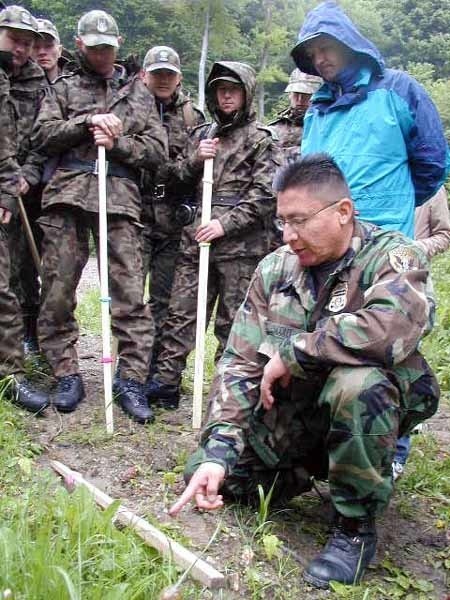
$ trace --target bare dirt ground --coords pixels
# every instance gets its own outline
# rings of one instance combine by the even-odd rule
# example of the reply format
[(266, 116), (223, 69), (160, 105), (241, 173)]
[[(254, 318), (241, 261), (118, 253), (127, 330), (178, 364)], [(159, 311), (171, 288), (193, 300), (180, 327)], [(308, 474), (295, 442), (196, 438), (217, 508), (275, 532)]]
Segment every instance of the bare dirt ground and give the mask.
[[(225, 574), (234, 573), (234, 589), (220, 595), (203, 592), (203, 598), (329, 598), (330, 592), (317, 591), (305, 585), (301, 577), (302, 568), (321, 548), (327, 536), (329, 509), (325, 484), (321, 487), (323, 498), (314, 492), (307, 494), (286, 509), (270, 515), (276, 535), (282, 540), (281, 559), (269, 561), (252, 537), (255, 533), (255, 511), (247, 508), (229, 507), (217, 514), (205, 514), (188, 507), (175, 522), (167, 516), (166, 509), (183, 487), (181, 470), (187, 454), (196, 447), (196, 436), (191, 429), (191, 398), (184, 396), (178, 411), (160, 411), (154, 424), (146, 426), (135, 424), (123, 415), (119, 407), (114, 407), (115, 433), (111, 439), (105, 433), (102, 387), (101, 341), (98, 336), (86, 335), (80, 337), (79, 352), (81, 370), (86, 387), (87, 397), (73, 414), (61, 415), (49, 408), (41, 419), (28, 418), (30, 434), (46, 449), (41, 459), (44, 466), (49, 459), (59, 460), (82, 474), (105, 492), (176, 537), (197, 552), (204, 547), (215, 530), (219, 519), (223, 521), (220, 532), (207, 553), (207, 559)], [(364, 581), (378, 580), (389, 591), (389, 584), (381, 580), (392, 573), (386, 571), (386, 561), (418, 580), (433, 582), (434, 590), (423, 597), (414, 592), (408, 598), (450, 599), (445, 570), (438, 558), (449, 543), (449, 532), (435, 528), (436, 517), (430, 502), (418, 495), (406, 500), (401, 493), (395, 495), (388, 510), (379, 523), (379, 545), (375, 564)], [(450, 440), (450, 410), (442, 409), (427, 425), (441, 443), (442, 452), (447, 454)], [(97, 283), (95, 262), (90, 261), (80, 289), (81, 293)], [(385, 598), (401, 598), (397, 583)]]

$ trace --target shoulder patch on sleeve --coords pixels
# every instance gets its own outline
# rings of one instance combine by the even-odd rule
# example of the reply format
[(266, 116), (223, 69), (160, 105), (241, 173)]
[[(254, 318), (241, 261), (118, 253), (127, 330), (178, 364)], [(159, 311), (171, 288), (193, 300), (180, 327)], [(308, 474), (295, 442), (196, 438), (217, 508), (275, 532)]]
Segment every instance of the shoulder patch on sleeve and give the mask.
[(395, 271), (399, 273), (417, 269), (417, 255), (411, 247), (407, 246), (398, 246), (389, 252), (389, 261), (392, 267)]

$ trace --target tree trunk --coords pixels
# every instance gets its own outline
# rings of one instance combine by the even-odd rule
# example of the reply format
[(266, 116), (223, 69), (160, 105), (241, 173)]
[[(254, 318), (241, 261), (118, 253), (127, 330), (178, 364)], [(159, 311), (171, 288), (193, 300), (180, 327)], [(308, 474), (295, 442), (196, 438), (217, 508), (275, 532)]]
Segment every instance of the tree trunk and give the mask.
[(203, 34), (202, 43), (201, 54), (199, 63), (198, 82), (198, 105), (203, 112), (205, 104), (205, 73), (208, 50), (209, 35), (210, 19), (210, 2), (208, 1), (206, 9), (204, 30)]

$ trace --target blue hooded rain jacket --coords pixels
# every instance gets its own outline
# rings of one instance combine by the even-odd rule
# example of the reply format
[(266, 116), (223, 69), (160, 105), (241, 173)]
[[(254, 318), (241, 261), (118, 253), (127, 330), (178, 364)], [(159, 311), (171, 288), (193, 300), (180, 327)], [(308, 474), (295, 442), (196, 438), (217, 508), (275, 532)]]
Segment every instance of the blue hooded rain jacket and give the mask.
[(353, 51), (356, 62), (342, 72), (343, 87), (337, 82), (327, 82), (312, 96), (312, 104), (305, 117), (301, 153), (327, 152), (335, 159), (347, 178), (359, 217), (390, 230), (398, 230), (414, 238), (414, 209), (434, 195), (445, 180), (449, 164), (449, 155), (441, 121), (436, 109), (423, 87), (405, 72), (385, 68), (383, 60), (377, 48), (361, 34), (344, 12), (333, 2), (328, 1), (321, 4), (308, 14), (299, 34), (297, 45), (291, 53), (298, 67), (306, 73), (319, 75), (305, 51), (305, 42), (321, 34), (328, 34), (344, 44)]

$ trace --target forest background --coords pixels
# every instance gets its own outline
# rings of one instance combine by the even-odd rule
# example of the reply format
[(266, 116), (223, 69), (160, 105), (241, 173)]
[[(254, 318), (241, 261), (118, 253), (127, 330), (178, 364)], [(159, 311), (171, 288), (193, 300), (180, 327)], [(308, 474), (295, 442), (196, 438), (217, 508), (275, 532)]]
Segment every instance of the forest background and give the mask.
[[(36, 16), (49, 18), (56, 24), (65, 47), (71, 51), (74, 47), (74, 37), (78, 19), (85, 12), (92, 9), (104, 9), (115, 17), (124, 40), (120, 57), (135, 53), (142, 60), (149, 48), (158, 44), (173, 46), (180, 54), (184, 79), (184, 87), (196, 102), (203, 102), (204, 75), (215, 60), (235, 60), (248, 62), (256, 69), (258, 82), (257, 105), (259, 118), (266, 121), (288, 103), (283, 91), (294, 65), (290, 55), (306, 13), (320, 2), (311, 0), (98, 0), (30, 0), (21, 3)], [(361, 31), (377, 45), (385, 58), (387, 66), (406, 70), (420, 81), (430, 93), (440, 112), (448, 140), (450, 136), (450, 87), (450, 0), (341, 0), (340, 4), (359, 27)]]

